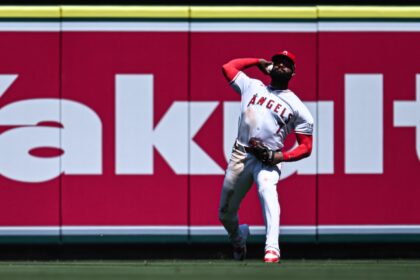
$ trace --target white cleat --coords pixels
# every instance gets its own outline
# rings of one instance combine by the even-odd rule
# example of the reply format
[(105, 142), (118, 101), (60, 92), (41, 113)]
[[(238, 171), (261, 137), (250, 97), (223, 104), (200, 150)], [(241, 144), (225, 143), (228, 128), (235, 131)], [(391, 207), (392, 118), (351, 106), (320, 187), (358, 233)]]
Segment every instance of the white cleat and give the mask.
[(267, 249), (265, 252), (264, 262), (267, 263), (279, 263), (280, 259), (280, 253), (277, 251), (273, 249)]
[(246, 257), (247, 249), (246, 245), (247, 239), (250, 233), (249, 228), (249, 226), (245, 224), (239, 226), (239, 230), (240, 240), (238, 243), (233, 245), (234, 249), (233, 252), (233, 256), (235, 260), (239, 261), (243, 261)]

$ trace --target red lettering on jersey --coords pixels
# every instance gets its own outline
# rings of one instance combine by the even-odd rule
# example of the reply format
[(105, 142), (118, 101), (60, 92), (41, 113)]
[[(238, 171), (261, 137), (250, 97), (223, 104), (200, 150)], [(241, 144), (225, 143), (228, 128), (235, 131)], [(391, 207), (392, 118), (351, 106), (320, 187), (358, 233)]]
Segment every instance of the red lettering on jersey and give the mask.
[(282, 105), (281, 104), (277, 104), (275, 108), (274, 107), (274, 112), (276, 113), (280, 113), (278, 111), (281, 107)]
[(269, 109), (271, 109), (273, 105), (274, 100), (270, 99), (267, 104), (266, 107)]
[(257, 104), (259, 105), (263, 105), (263, 104), (266, 100), (268, 98), (264, 97), (262, 97), (258, 100)]
[(256, 98), (257, 98), (257, 94), (254, 94), (254, 95), (250, 101), (247, 106), (248, 107), (251, 105), (255, 104)]

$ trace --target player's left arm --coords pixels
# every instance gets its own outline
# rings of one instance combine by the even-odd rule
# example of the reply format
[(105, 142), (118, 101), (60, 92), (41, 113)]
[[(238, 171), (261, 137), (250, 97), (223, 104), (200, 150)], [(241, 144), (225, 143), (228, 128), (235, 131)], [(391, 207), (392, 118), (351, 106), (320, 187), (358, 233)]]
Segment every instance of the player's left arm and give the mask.
[(303, 134), (295, 133), (298, 144), (298, 146), (297, 146), (291, 150), (284, 152), (276, 152), (274, 156), (274, 161), (278, 163), (279, 162), (283, 162), (283, 161), (287, 162), (296, 161), (304, 158), (309, 157), (312, 151), (312, 146), (313, 142), (312, 135)]
[(294, 148), (288, 151), (284, 152), (278, 152), (274, 155), (275, 161), (281, 162), (284, 161), (288, 162), (295, 161), (308, 157), (309, 157), (312, 151), (313, 141), (312, 135), (313, 133), (313, 127), (314, 121), (312, 116), (308, 109), (298, 97), (296, 97), (295, 102), (296, 114), (296, 118), (294, 121), (294, 130), (296, 138), (298, 145)]

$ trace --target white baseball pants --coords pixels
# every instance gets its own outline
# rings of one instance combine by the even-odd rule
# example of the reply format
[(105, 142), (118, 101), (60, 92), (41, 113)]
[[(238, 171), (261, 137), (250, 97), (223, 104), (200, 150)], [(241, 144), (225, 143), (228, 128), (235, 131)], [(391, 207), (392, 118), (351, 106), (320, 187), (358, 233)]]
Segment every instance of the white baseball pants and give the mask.
[(238, 212), (240, 204), (254, 182), (256, 183), (263, 212), (266, 231), (266, 240), (265, 249), (271, 248), (279, 251), (279, 242), (280, 208), (277, 191), (277, 184), (280, 178), (280, 169), (276, 166), (269, 166), (264, 164), (251, 154), (242, 152), (234, 147), (225, 176), (221, 196), (219, 210), (219, 219), (224, 226), (233, 242), (238, 238), (239, 227)]

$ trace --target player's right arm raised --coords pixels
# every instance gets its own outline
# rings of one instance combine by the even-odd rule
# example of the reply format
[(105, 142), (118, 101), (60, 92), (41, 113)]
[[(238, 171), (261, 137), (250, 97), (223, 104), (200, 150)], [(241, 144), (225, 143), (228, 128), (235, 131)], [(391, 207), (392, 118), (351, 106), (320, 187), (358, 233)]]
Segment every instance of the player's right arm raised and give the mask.
[(230, 61), (222, 66), (222, 70), (223, 74), (228, 81), (231, 82), (233, 81), (239, 72), (247, 68), (254, 66), (258, 66), (259, 69), (265, 74), (269, 74), (267, 67), (273, 63), (269, 62), (264, 59), (254, 58), (237, 58), (239, 59), (234, 59)]

